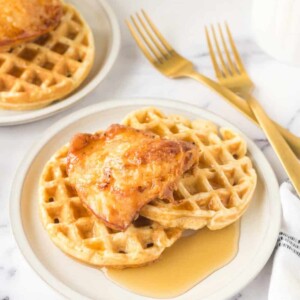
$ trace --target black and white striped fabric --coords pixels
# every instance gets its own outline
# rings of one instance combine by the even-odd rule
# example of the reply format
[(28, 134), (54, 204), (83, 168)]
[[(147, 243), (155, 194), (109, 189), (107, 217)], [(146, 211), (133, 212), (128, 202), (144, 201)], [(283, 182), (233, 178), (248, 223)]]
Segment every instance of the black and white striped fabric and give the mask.
[(269, 291), (269, 300), (296, 300), (300, 299), (300, 200), (296, 194), (290, 182), (284, 182), (281, 186), (280, 190), (283, 215), (281, 230), (280, 232), (275, 250), (273, 265)]

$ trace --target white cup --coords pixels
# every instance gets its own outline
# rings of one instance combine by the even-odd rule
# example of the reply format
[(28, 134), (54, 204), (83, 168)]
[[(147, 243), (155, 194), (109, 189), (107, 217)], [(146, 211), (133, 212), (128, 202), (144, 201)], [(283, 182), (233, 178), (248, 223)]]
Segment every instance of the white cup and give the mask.
[(300, 66), (300, 0), (253, 0), (252, 19), (252, 25), (255, 38), (259, 46), (266, 52), (278, 60), (284, 62), (295, 65)]

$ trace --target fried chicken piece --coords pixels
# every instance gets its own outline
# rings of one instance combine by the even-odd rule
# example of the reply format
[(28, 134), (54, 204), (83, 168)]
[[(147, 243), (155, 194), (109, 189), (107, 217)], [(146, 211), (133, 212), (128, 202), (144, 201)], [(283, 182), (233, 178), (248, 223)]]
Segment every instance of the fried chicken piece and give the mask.
[(63, 7), (60, 0), (0, 0), (0, 51), (8, 50), (10, 47), (15, 46), (21, 43), (32, 40), (54, 29), (58, 25), (63, 14)]
[(94, 214), (105, 222), (107, 226), (117, 230), (125, 230), (131, 223), (144, 205), (157, 198), (173, 201), (173, 192), (181, 175), (196, 163), (198, 156), (198, 149), (194, 144), (187, 142), (163, 139), (151, 133), (120, 125), (113, 125), (103, 132), (98, 134), (78, 134), (71, 141), (68, 155), (67, 172), (71, 183), (76, 189), (81, 200)]

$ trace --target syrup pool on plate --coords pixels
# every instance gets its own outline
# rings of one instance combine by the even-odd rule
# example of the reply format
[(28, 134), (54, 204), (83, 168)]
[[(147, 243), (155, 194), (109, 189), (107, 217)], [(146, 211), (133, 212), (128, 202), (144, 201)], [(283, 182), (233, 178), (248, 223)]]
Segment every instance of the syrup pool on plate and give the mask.
[(200, 230), (191, 235), (181, 238), (170, 248), (166, 249), (159, 260), (150, 265), (138, 268), (131, 268), (122, 270), (106, 269), (105, 274), (109, 279), (118, 285), (140, 295), (157, 298), (170, 298), (178, 296), (184, 293), (211, 274), (229, 263), (236, 255), (238, 250), (240, 222), (237, 222), (221, 230), (212, 231), (206, 228)]

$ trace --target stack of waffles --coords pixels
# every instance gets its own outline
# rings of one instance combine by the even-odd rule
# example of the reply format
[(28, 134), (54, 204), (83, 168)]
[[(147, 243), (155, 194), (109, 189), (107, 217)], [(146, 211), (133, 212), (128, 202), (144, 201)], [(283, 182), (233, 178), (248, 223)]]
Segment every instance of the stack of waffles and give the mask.
[[(82, 83), (89, 73), (93, 64), (95, 50), (93, 36), (90, 28), (77, 10), (73, 7), (58, 0), (29, 1), (25, 0), (5, 0), (3, 7), (10, 13), (16, 11), (37, 8), (32, 14), (26, 13), (26, 16), (33, 16), (22, 26), (31, 26), (32, 31), (39, 26), (38, 34), (26, 34), (30, 31), (16, 29), (17, 24), (12, 24), (16, 38), (0, 42), (0, 108), (12, 110), (28, 110), (41, 108), (50, 104), (55, 101), (62, 100), (76, 89)], [(44, 10), (48, 13), (47, 22), (37, 25), (34, 21)], [(0, 23), (0, 31), (2, 26), (8, 25)], [(44, 28), (50, 22), (51, 26)], [(49, 17), (49, 11), (53, 13)], [(20, 10), (12, 9), (15, 7)]]
[(181, 116), (167, 116), (155, 108), (145, 108), (129, 114), (123, 121), (123, 125), (144, 132), (150, 133), (165, 140), (189, 142), (196, 147), (198, 153), (196, 162), (177, 179), (172, 191), (172, 197), (174, 201), (159, 198), (153, 199), (141, 208), (130, 225), (124, 230), (113, 229), (85, 205), (71, 181), (67, 167), (67, 161), (70, 145), (66, 145), (57, 151), (47, 163), (43, 171), (40, 181), (40, 194), (39, 203), (42, 222), (52, 241), (65, 253), (76, 259), (93, 266), (121, 268), (142, 266), (159, 258), (165, 249), (173, 244), (182, 234), (184, 230), (198, 230), (206, 226), (212, 230), (218, 230), (233, 223), (241, 217), (249, 205), (256, 185), (256, 173), (248, 156), (246, 144), (240, 135), (227, 128), (219, 128), (214, 124), (205, 120), (191, 121)]

